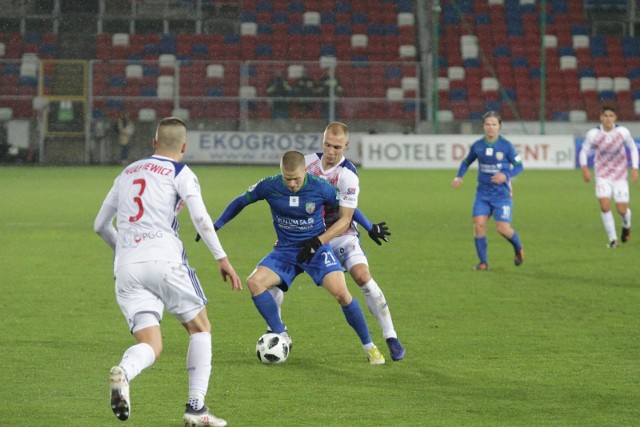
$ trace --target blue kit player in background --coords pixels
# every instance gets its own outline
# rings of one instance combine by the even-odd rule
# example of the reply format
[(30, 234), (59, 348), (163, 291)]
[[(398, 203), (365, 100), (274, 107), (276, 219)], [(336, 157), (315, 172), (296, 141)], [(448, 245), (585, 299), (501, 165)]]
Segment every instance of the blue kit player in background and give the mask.
[(511, 143), (500, 135), (501, 117), (497, 112), (489, 111), (483, 115), (483, 121), (484, 137), (473, 143), (467, 156), (461, 163), (457, 174), (452, 183), (452, 188), (459, 188), (463, 183), (463, 177), (472, 163), (477, 160), (479, 164), (478, 181), (472, 214), (474, 226), (475, 246), (480, 262), (476, 265), (475, 270), (488, 270), (488, 249), (486, 233), (488, 218), (493, 215), (498, 232), (512, 244), (515, 252), (514, 262), (517, 267), (524, 261), (524, 250), (517, 232), (511, 227), (512, 215), (512, 194), (511, 179), (521, 173), (523, 169), (521, 158)]
[(344, 210), (339, 219), (326, 229), (324, 219), (325, 208), (338, 208), (337, 191), (329, 182), (306, 172), (304, 155), (296, 151), (289, 151), (282, 156), (280, 167), (282, 173), (261, 180), (231, 202), (214, 225), (216, 230), (220, 229), (250, 204), (264, 199), (269, 204), (277, 237), (277, 241), (272, 252), (262, 259), (246, 281), (254, 304), (272, 332), (280, 334), (291, 340), (279, 313), (279, 308), (269, 289), (277, 286), (286, 291), (299, 274), (306, 272), (318, 286), (323, 286), (340, 304), (347, 321), (357, 334), (367, 358), (371, 364), (384, 364), (384, 358), (372, 341), (367, 323), (358, 301), (352, 297), (347, 287), (343, 269), (330, 244), (330, 240), (340, 235), (350, 226), (352, 210)]

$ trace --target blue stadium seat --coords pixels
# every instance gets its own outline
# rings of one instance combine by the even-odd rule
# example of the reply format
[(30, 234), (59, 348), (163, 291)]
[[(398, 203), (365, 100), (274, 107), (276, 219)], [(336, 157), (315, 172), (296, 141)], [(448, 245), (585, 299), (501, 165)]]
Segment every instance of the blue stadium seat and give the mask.
[(113, 76), (109, 78), (109, 86), (112, 87), (119, 87), (123, 88), (126, 87), (126, 80), (124, 76)]
[(478, 25), (489, 25), (491, 24), (491, 20), (489, 15), (487, 14), (479, 14), (475, 16), (475, 24)]
[(209, 87), (211, 88), (207, 88), (206, 95), (206, 96), (213, 97), (220, 97), (224, 96), (224, 93), (223, 88), (219, 87)]
[(335, 7), (336, 13), (349, 13), (351, 12), (351, 8), (349, 2), (345, 1), (338, 1)]
[(511, 54), (509, 46), (503, 45), (499, 45), (501, 46), (496, 46), (494, 49), (494, 54), (493, 52), (494, 57), (507, 57), (507, 58), (511, 56)]
[(141, 90), (141, 96), (146, 97), (156, 97), (157, 95), (157, 88), (153, 87), (142, 87)]
[(578, 69), (578, 76), (579, 78), (584, 77), (596, 77), (596, 73), (594, 69), (590, 67), (582, 67)]
[(513, 57), (511, 60), (512, 67), (515, 68), (528, 68), (528, 58), (523, 56), (516, 56), (518, 57)]
[(465, 100), (469, 99), (468, 98), (467, 90), (463, 88), (451, 88), (449, 92), (449, 99), (452, 101)]
[(348, 36), (352, 35), (352, 28), (350, 24), (337, 24), (336, 27), (335, 32), (336, 36)]
[(336, 24), (335, 14), (330, 12), (321, 12), (320, 14), (320, 18), (321, 24)]

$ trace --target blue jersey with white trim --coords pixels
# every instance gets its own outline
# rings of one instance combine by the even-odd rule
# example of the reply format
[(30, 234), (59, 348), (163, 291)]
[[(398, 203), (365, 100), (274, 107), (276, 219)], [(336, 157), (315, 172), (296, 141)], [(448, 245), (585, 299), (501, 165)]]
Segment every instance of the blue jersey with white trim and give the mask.
[(281, 174), (263, 179), (249, 189), (244, 196), (246, 203), (253, 203), (260, 200), (266, 200), (270, 207), (273, 219), (273, 223), (278, 239), (275, 248), (297, 247), (300, 242), (319, 235), (325, 231), (324, 212), (325, 207), (334, 209), (338, 204), (337, 193), (334, 187), (327, 181), (307, 173), (304, 183), (298, 191), (294, 193), (286, 186)]
[[(511, 188), (511, 177), (515, 176), (521, 172), (523, 168), (521, 158), (510, 141), (501, 136), (494, 142), (489, 142), (484, 138), (480, 139), (473, 143), (467, 156), (462, 162), (457, 176), (462, 177), (472, 163), (477, 160), (479, 164), (477, 192), (487, 196), (510, 197), (512, 193)], [(499, 184), (492, 183), (490, 178), (497, 173), (501, 173), (505, 174), (507, 178), (506, 182)]]

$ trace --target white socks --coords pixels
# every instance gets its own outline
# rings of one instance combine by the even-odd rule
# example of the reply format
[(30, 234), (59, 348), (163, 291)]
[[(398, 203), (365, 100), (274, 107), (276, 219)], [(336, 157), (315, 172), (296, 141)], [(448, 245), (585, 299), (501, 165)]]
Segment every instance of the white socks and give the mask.
[[(187, 369), (189, 377), (189, 404), (196, 410), (201, 409), (204, 405), (204, 401), (208, 388), (209, 380), (212, 368), (211, 362), (212, 356), (211, 334), (207, 332), (203, 332), (190, 335), (189, 339), (190, 341), (187, 356)], [(140, 372), (154, 363), (155, 359), (155, 354), (152, 347), (144, 342), (133, 346), (126, 350), (121, 361), (119, 366), (125, 370), (129, 382), (131, 382)]]
[(190, 335), (190, 340), (187, 358), (187, 369), (189, 377), (189, 404), (196, 410), (201, 409), (204, 405), (204, 399), (207, 392), (212, 367), (211, 363), (212, 359), (212, 353), (211, 334), (207, 332), (202, 332)]
[(284, 293), (281, 289), (276, 286), (274, 287), (273, 287), (268, 290), (271, 294), (274, 299), (275, 300), (278, 307), (278, 313), (281, 319), (282, 319), (281, 307), (283, 302), (284, 297)]
[(153, 349), (149, 344), (141, 343), (133, 346), (126, 350), (123, 356), (119, 366), (125, 370), (128, 382), (130, 382), (144, 369), (152, 365), (155, 360), (155, 354)]
[[(372, 279), (360, 288), (365, 297), (366, 303), (369, 310), (377, 320), (382, 329), (383, 336), (385, 339), (390, 338), (397, 338), (397, 334), (394, 328), (386, 300), (384, 295), (374, 279)], [(277, 287), (269, 288), (269, 291), (278, 305), (279, 313), (283, 301), (284, 295), (283, 291)]]
[(381, 290), (373, 278), (371, 280), (360, 288), (365, 297), (366, 303), (370, 311), (377, 320), (382, 329), (383, 336), (385, 339), (390, 338), (397, 338), (397, 334), (394, 329), (393, 323), (391, 317), (385, 297)]
[(629, 208), (628, 207), (625, 214), (621, 216), (622, 220), (622, 224), (624, 228), (630, 228), (631, 226), (631, 209)]
[(616, 240), (617, 240), (617, 236), (615, 228), (615, 223), (614, 218), (611, 211), (606, 212), (601, 212), (601, 215), (604, 226), (610, 242)]

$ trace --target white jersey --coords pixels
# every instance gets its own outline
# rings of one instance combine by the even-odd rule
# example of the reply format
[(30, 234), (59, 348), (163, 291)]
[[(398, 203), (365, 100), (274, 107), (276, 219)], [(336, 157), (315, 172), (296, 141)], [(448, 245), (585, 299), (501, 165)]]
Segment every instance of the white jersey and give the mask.
[(580, 165), (583, 166), (587, 165), (587, 155), (591, 149), (595, 150), (594, 168), (596, 177), (615, 181), (627, 179), (627, 156), (625, 146), (630, 150), (632, 167), (638, 169), (638, 149), (628, 129), (617, 124), (612, 130), (608, 132), (604, 130), (599, 126), (587, 132), (579, 157)]
[[(155, 155), (137, 161), (126, 167), (116, 179), (103, 204), (116, 209), (117, 237), (115, 244), (115, 252), (114, 269), (121, 265), (150, 261), (172, 261), (186, 264), (186, 254), (178, 233), (177, 215), (186, 201), (197, 229), (213, 228), (203, 203), (198, 179), (188, 166), (165, 157)], [(217, 260), (226, 256), (215, 233), (207, 233), (214, 236), (209, 246)]]
[[(337, 165), (325, 171), (322, 166), (322, 153), (313, 153), (305, 156), (306, 169), (308, 173), (322, 178), (328, 181), (337, 189), (338, 193), (339, 205), (349, 208), (357, 209), (359, 190), (359, 179), (354, 165), (350, 161), (343, 157)], [(337, 221), (339, 217), (339, 211), (335, 211), (327, 212), (325, 216), (325, 222), (328, 228)], [(353, 221), (351, 225), (343, 234), (358, 235), (356, 225)]]

